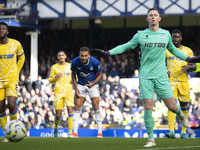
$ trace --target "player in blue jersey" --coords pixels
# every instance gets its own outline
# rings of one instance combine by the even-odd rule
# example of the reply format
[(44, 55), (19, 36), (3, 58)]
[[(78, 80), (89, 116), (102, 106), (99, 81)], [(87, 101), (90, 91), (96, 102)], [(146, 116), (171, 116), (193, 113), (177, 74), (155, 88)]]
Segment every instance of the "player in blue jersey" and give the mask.
[(139, 74), (140, 92), (139, 96), (142, 100), (144, 105), (144, 119), (146, 128), (148, 135), (149, 140), (143, 147), (151, 147), (156, 146), (153, 133), (154, 121), (152, 116), (153, 104), (153, 97), (155, 91), (158, 95), (164, 102), (168, 109), (177, 115), (180, 119), (183, 126), (188, 127), (188, 122), (181, 110), (179, 105), (175, 101), (174, 95), (171, 87), (169, 81), (166, 68), (165, 63), (166, 48), (173, 54), (180, 59), (185, 60), (191, 63), (195, 63), (200, 61), (200, 57), (188, 57), (180, 51), (173, 45), (171, 36), (169, 31), (159, 28), (159, 23), (161, 20), (159, 10), (155, 8), (152, 8), (148, 10), (146, 19), (149, 25), (149, 28), (137, 32), (131, 40), (125, 44), (116, 47), (108, 51), (101, 50), (95, 49), (90, 53), (93, 55), (103, 56), (116, 55), (128, 51), (140, 46), (141, 51), (140, 70)]
[[(80, 115), (81, 108), (83, 103), (86, 96), (86, 94), (88, 94), (92, 102), (93, 107), (95, 112), (95, 116), (98, 130), (98, 134), (97, 137), (101, 138), (103, 137), (102, 132), (102, 121), (100, 116), (99, 105), (100, 94), (99, 87), (98, 83), (102, 77), (102, 69), (98, 60), (90, 55), (90, 51), (88, 47), (82, 47), (79, 53), (79, 57), (74, 58), (72, 61), (71, 65), (72, 75), (72, 81), (74, 85), (75, 91), (74, 103), (75, 101), (74, 117), (73, 121), (74, 127), (73, 137), (78, 137), (78, 123)], [(77, 80), (78, 77), (78, 82)]]

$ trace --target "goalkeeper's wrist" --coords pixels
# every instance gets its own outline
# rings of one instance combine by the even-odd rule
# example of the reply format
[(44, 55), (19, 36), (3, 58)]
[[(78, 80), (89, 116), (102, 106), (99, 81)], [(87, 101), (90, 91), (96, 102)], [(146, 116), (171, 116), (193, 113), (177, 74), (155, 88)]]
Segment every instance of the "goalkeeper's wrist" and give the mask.
[(190, 58), (189, 56), (188, 58), (187, 56), (186, 61), (189, 62)]
[(106, 56), (110, 56), (110, 52), (108, 51), (104, 51), (104, 53)]

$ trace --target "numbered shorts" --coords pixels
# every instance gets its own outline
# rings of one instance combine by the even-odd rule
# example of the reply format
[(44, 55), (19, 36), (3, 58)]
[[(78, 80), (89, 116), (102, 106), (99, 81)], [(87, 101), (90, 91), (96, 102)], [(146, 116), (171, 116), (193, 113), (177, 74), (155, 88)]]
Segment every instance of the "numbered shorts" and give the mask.
[(17, 97), (18, 95), (17, 96), (18, 92), (18, 81), (0, 81), (0, 101), (6, 99), (7, 96), (12, 96)]
[(170, 82), (174, 95), (176, 100), (178, 98), (179, 101), (182, 102), (190, 102), (189, 91), (189, 85), (187, 81), (185, 82), (176, 81), (172, 81)]
[(97, 84), (93, 86), (90, 88), (84, 85), (77, 84), (77, 86), (80, 92), (80, 96), (84, 97), (85, 98), (88, 93), (88, 96), (91, 98), (96, 97), (100, 97), (99, 85)]
[(56, 110), (61, 109), (65, 106), (70, 106), (74, 107), (74, 96), (73, 92), (69, 92), (65, 94), (55, 94), (54, 100), (53, 102), (55, 109)]
[(164, 78), (154, 79), (145, 79), (141, 78), (139, 81), (140, 85), (139, 89), (140, 88), (139, 98), (144, 99), (153, 99), (153, 98), (155, 91), (157, 95), (162, 99), (164, 99), (174, 97), (174, 95), (168, 78), (166, 78), (162, 77)]

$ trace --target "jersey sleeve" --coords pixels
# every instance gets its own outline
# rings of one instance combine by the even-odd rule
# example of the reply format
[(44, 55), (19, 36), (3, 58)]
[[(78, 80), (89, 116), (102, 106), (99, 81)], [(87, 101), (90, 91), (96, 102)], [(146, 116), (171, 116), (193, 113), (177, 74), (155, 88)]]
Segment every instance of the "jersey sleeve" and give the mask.
[(96, 61), (95, 66), (95, 68), (96, 72), (100, 72), (102, 69), (99, 61)]
[(17, 43), (17, 49), (16, 53), (18, 58), (17, 66), (18, 70), (18, 74), (20, 72), (22, 68), (25, 61), (25, 58), (24, 51), (20, 43), (18, 41)]
[(166, 58), (168, 58), (170, 54), (170, 53), (166, 48)]
[(171, 37), (170, 33), (168, 33), (169, 37), (169, 43), (168, 41), (167, 49), (174, 55), (179, 58), (183, 60), (186, 60), (187, 56), (184, 54), (179, 50), (175, 47), (172, 41), (172, 37)]
[(49, 79), (50, 84), (51, 83), (55, 82), (56, 79), (55, 78), (54, 66), (51, 67), (51, 71), (48, 81)]
[(72, 59), (71, 67), (69, 68), (73, 71), (76, 71), (75, 64), (75, 63)]
[(110, 55), (114, 55), (121, 54), (122, 53), (130, 50), (133, 49), (138, 46), (139, 42), (139, 35), (138, 34), (139, 33), (135, 34), (133, 38), (128, 42), (122, 45), (120, 45), (114, 48), (109, 51), (110, 53)]
[(23, 54), (24, 56), (24, 51), (20, 43), (18, 41), (17, 43), (17, 52), (16, 52), (18, 57), (22, 56)]
[(193, 56), (193, 52), (189, 47), (189, 54), (188, 55), (189, 57), (193, 57), (194, 55)]

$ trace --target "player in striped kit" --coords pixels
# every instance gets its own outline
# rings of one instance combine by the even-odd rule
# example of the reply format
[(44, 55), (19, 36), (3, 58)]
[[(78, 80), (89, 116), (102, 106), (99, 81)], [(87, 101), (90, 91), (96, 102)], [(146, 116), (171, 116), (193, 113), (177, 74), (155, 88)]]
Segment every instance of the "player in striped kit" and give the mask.
[[(7, 116), (5, 110), (6, 99), (7, 97), (7, 101), (11, 120), (17, 120), (17, 108), (16, 101), (18, 93), (18, 88), (19, 74), (23, 66), (25, 59), (24, 51), (21, 45), (18, 41), (14, 39), (8, 38), (8, 25), (4, 22), (0, 22), (0, 123), (3, 130), (7, 123)], [(9, 142), (6, 138), (1, 142)]]
[(65, 105), (67, 107), (68, 115), (68, 126), (69, 130), (68, 137), (74, 137), (72, 136), (73, 122), (73, 113), (74, 101), (74, 97), (72, 83), (71, 74), (71, 70), (70, 68), (71, 64), (66, 62), (65, 59), (66, 61), (67, 56), (64, 51), (59, 51), (57, 55), (58, 61), (58, 63), (52, 66), (51, 69), (51, 73), (48, 80), (49, 80), (50, 83), (55, 83), (55, 92), (54, 99), (53, 103), (56, 111), (55, 122), (54, 137), (58, 137), (58, 128), (60, 120), (62, 114), (62, 110)]
[[(170, 83), (176, 100), (177, 98), (179, 102), (181, 107), (181, 109), (182, 111), (188, 120), (188, 111), (187, 106), (188, 108), (188, 102), (190, 102), (189, 91), (189, 85), (187, 77), (187, 70), (189, 69), (196, 70), (196, 64), (191, 64), (176, 57), (167, 50), (166, 51), (167, 67), (170, 77), (169, 76)], [(186, 55), (192, 57), (193, 55), (193, 53), (191, 49), (181, 44), (182, 38), (182, 32), (179, 30), (173, 30), (172, 33), (172, 39), (173, 43), (176, 47), (178, 49)], [(174, 127), (175, 117), (176, 115), (169, 110), (168, 113), (168, 123), (170, 131), (171, 132), (165, 134), (169, 138), (175, 138)], [(187, 139), (188, 138), (189, 138), (187, 134), (186, 133), (186, 127), (182, 126), (181, 131), (181, 138)]]

